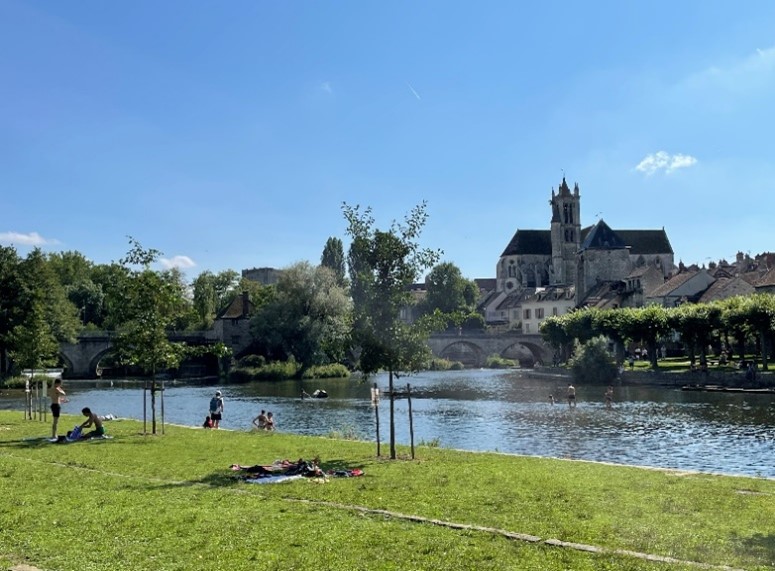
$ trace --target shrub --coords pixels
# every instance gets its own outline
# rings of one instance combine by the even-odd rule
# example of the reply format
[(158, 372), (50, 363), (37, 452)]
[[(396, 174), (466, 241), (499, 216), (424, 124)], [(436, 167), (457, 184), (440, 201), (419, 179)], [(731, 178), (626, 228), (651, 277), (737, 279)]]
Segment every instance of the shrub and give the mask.
[(518, 363), (513, 360), (504, 358), (498, 355), (489, 355), (484, 366), (487, 368), (501, 369), (518, 367)]
[(608, 350), (608, 341), (604, 336), (598, 336), (582, 344), (576, 341), (574, 355), (569, 362), (570, 367), (575, 382), (589, 384), (610, 384), (617, 378), (618, 370), (614, 358)]
[(479, 331), (484, 330), (486, 324), (483, 316), (477, 313), (471, 313), (462, 321), (461, 328), (465, 331)]
[(333, 364), (314, 366), (307, 369), (303, 372), (302, 377), (304, 379), (338, 378), (349, 377), (350, 375), (350, 371), (344, 364), (334, 363)]
[(430, 359), (427, 365), (427, 369), (433, 371), (459, 370), (464, 368), (463, 364), (459, 362), (436, 357)]
[(239, 359), (239, 367), (256, 368), (263, 367), (266, 363), (266, 359), (261, 355), (257, 355), (253, 354), (251, 355), (247, 355)]

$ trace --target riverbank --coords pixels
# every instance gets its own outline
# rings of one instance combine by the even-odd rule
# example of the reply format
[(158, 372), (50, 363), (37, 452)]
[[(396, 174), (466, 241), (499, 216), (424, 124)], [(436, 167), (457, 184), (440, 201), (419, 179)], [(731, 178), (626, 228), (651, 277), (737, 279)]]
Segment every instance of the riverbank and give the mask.
[[(23, 562), (44, 570), (182, 569), (463, 569), (697, 569), (695, 563), (744, 569), (768, 569), (774, 559), (775, 481), (484, 453), (471, 453), (419, 446), (416, 460), (407, 460), (408, 449), (399, 446), (400, 461), (375, 458), (375, 444), (282, 434), (215, 431), (168, 426), (165, 436), (141, 436), (141, 423), (129, 421), (107, 423), (110, 440), (57, 445), (38, 439), (50, 429), (45, 423), (21, 420), (18, 412), (0, 412), (0, 490), (7, 506), (0, 515), (0, 560), (7, 565)], [(286, 484), (257, 486), (235, 481), (230, 464), (267, 464), (279, 458), (316, 458), (324, 469), (362, 469), (364, 477), (294, 481)], [(78, 418), (63, 417), (61, 426), (70, 426)]]

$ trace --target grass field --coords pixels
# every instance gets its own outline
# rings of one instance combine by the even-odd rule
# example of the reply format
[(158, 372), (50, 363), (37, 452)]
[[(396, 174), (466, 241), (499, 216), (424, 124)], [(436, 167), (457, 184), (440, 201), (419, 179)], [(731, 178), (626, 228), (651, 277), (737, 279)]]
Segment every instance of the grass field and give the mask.
[[(134, 420), (105, 423), (113, 439), (60, 445), (47, 442), (48, 425), (22, 419), (22, 412), (1, 412), (0, 417), (0, 490), (3, 500), (0, 525), (0, 569), (22, 562), (46, 571), (119, 570), (407, 569), (642, 570), (724, 568), (762, 570), (775, 568), (775, 481), (655, 470), (581, 462), (419, 448), (416, 460), (375, 458), (375, 444), (280, 434), (215, 431), (168, 426), (164, 436), (143, 436)], [(269, 464), (276, 459), (320, 458), (322, 468), (361, 468), (364, 477), (305, 480), (273, 485), (251, 485), (234, 479), (230, 464)], [(62, 417), (61, 426), (72, 426), (77, 417)]]

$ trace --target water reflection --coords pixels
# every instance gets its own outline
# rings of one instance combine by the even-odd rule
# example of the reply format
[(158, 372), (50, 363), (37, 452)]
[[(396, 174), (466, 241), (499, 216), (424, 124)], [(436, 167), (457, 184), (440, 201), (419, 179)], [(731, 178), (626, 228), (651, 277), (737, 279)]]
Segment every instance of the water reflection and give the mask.
[[(407, 380), (412, 386), (415, 441), (438, 442), (444, 447), (525, 454), (775, 477), (772, 461), (775, 396), (761, 395), (690, 392), (658, 387), (616, 387), (613, 409), (604, 408), (604, 386), (577, 387), (578, 407), (570, 410), (564, 399), (566, 382), (528, 379), (516, 372), (474, 371), (424, 373), (399, 380), (396, 388), (405, 388)], [(346, 429), (374, 441), (375, 421), (370, 399), (371, 384), (344, 379), (315, 382), (286, 381), (222, 387), (226, 399), (223, 428), (247, 429), (261, 408), (274, 413), (279, 431), (322, 436), (332, 431)], [(116, 383), (111, 389), (71, 384), (68, 391), (72, 401), (64, 407), (66, 413), (75, 413), (86, 405), (101, 413), (142, 419), (142, 387), (137, 385)], [(166, 421), (190, 425), (202, 424), (214, 386), (171, 386), (165, 393)], [(407, 400), (398, 400), (396, 408), (398, 442), (409, 443)], [(299, 399), (303, 387), (310, 393), (316, 388), (326, 388), (329, 399)], [(388, 402), (384, 398), (380, 406), (382, 441), (387, 437)], [(0, 408), (22, 408), (18, 399), (0, 399)], [(378, 375), (375, 380), (384, 392), (388, 378)], [(556, 404), (550, 404), (550, 394), (556, 398)]]

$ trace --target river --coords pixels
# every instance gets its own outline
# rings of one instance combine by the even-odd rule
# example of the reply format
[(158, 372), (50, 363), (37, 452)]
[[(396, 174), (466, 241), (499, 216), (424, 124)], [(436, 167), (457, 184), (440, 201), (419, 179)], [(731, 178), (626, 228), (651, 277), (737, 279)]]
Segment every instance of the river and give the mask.
[[(468, 370), (447, 372), (428, 372), (401, 378), (395, 385), (400, 389), (411, 383), (415, 444), (428, 443), (449, 448), (567, 458), (751, 476), (775, 477), (773, 454), (775, 443), (775, 395), (769, 394), (687, 392), (672, 388), (634, 386), (616, 387), (613, 408), (605, 409), (602, 386), (577, 386), (578, 406), (571, 410), (564, 399), (566, 381), (530, 379), (515, 371)], [(224, 428), (247, 431), (261, 408), (274, 413), (278, 430), (306, 435), (355, 434), (366, 440), (375, 440), (375, 416), (370, 396), (370, 384), (347, 379), (332, 380), (267, 382), (219, 386), (225, 397)], [(143, 419), (143, 385), (131, 382), (64, 382), (71, 401), (64, 406), (64, 413), (74, 414), (87, 405), (99, 414)], [(165, 422), (189, 425), (201, 425), (216, 385), (168, 384), (164, 394)], [(409, 444), (408, 401), (402, 398), (396, 402), (396, 437), (399, 444)], [(379, 405), (382, 442), (387, 440), (389, 404), (384, 395)], [(22, 402), (18, 395), (0, 397), (0, 409), (22, 409)], [(326, 389), (329, 399), (299, 399), (302, 387), (311, 393), (316, 388)], [(373, 379), (384, 393), (387, 387), (387, 377), (381, 374)], [(556, 396), (556, 404), (550, 404), (550, 394)]]

